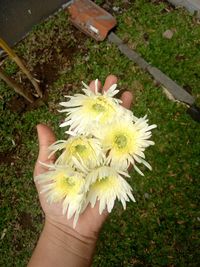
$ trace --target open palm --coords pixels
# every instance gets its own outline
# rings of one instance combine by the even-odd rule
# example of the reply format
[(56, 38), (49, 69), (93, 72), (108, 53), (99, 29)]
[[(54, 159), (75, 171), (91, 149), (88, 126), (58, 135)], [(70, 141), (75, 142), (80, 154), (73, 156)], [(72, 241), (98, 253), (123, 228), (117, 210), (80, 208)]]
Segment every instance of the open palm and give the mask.
[[(68, 221), (67, 216), (62, 214), (62, 203), (48, 204), (44, 194), (39, 194), (40, 201), (43, 210), (45, 214), (47, 220), (54, 224), (58, 227), (64, 228), (64, 230), (72, 234), (76, 234), (88, 237), (93, 237), (98, 234), (99, 231), (108, 214), (105, 210), (100, 216), (99, 211), (98, 202), (93, 209), (90, 204), (83, 213), (79, 217), (77, 225), (75, 229), (73, 229), (73, 218)], [(53, 163), (55, 159), (54, 156), (48, 159), (49, 153), (48, 147), (57, 140), (53, 132), (48, 126), (42, 124), (38, 124), (37, 127), (39, 143), (39, 153), (34, 172), (34, 176), (40, 175), (48, 170), (44, 167), (38, 162), (43, 162), (48, 164)], [(122, 105), (126, 108), (130, 108), (133, 96), (130, 92), (126, 91), (121, 95)], [(104, 85), (102, 89), (100, 81), (98, 85), (99, 90), (108, 90), (112, 84), (117, 83), (117, 78), (113, 75), (109, 75), (106, 80)], [(95, 83), (93, 80), (90, 84), (91, 91), (95, 89)], [(41, 191), (40, 186), (36, 181), (36, 186), (39, 193)]]

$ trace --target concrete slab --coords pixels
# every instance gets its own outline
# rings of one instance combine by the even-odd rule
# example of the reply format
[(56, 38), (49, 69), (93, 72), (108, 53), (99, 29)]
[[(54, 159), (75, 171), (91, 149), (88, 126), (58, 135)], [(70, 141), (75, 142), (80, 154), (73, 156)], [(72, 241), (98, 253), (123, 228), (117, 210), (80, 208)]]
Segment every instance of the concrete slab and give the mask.
[(200, 0), (168, 0), (172, 5), (177, 6), (181, 6), (186, 8), (189, 12), (193, 14), (196, 13), (197, 17), (200, 18)]
[(141, 68), (146, 71), (149, 72), (158, 83), (163, 85), (173, 96), (176, 99), (180, 101), (188, 104), (191, 106), (195, 103), (195, 98), (186, 91), (180, 86), (161, 71), (157, 68), (148, 63), (146, 60), (141, 57), (138, 53), (131, 49), (125, 44), (123, 42), (117, 35), (112, 32), (108, 35), (108, 40), (116, 45), (122, 53)]
[(0, 0), (0, 35), (9, 45), (13, 45), (24, 37), (31, 29), (33, 25), (37, 24), (51, 15), (70, 0), (14, 0), (10, 1), (6, 0)]

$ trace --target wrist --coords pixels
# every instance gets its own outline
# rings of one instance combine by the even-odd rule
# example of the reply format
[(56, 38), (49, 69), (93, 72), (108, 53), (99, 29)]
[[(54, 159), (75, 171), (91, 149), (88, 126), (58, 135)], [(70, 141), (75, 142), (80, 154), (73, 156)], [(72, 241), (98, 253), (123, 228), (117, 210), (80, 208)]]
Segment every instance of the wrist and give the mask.
[(97, 235), (95, 236), (85, 236), (76, 231), (76, 229), (75, 229), (54, 221), (52, 219), (46, 218), (44, 227), (43, 231), (43, 235), (51, 242), (56, 246), (62, 248), (66, 253), (71, 254), (75, 257), (79, 258), (86, 262), (90, 263), (94, 253), (96, 245), (97, 239)]
[(95, 249), (97, 238), (92, 238), (86, 237), (78, 233), (74, 230), (64, 225), (54, 221), (46, 218), (44, 227), (35, 250), (30, 261), (28, 265), (30, 267), (66, 267), (64, 266), (73, 267), (87, 267), (91, 266), (93, 255)]

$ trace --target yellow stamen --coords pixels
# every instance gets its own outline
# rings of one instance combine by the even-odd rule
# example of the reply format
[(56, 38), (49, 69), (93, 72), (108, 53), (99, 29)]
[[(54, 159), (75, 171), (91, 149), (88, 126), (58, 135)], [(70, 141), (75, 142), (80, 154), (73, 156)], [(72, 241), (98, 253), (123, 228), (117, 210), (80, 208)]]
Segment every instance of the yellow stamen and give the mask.
[(123, 134), (118, 134), (120, 135), (116, 135), (115, 138), (115, 143), (116, 143), (118, 148), (121, 149), (125, 147), (126, 147), (127, 143), (127, 137)]

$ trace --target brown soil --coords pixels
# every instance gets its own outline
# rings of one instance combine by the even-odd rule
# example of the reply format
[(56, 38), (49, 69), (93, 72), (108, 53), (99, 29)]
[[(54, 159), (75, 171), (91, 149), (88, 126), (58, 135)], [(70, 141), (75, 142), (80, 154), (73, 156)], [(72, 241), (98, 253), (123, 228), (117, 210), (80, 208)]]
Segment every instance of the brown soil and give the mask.
[(59, 75), (59, 70), (63, 69), (63, 66), (70, 61), (71, 62), (73, 55), (77, 52), (77, 48), (75, 47), (68, 47), (63, 44), (60, 45), (61, 52), (60, 54), (52, 53), (52, 57), (50, 62), (41, 64), (39, 63), (36, 65), (33, 72), (36, 78), (41, 81), (41, 86), (44, 90), (50, 86), (58, 77)]
[(29, 229), (33, 231), (35, 231), (35, 228), (33, 224), (33, 220), (31, 214), (26, 212), (21, 212), (19, 216), (19, 224), (21, 225), (22, 229)]
[(15, 153), (15, 149), (12, 150), (8, 152), (0, 152), (0, 164), (4, 164), (4, 163), (8, 164), (12, 164), (15, 160), (15, 156), (14, 158)]
[[(43, 63), (42, 64), (38, 63), (33, 69), (32, 73), (36, 79), (40, 81), (40, 87), (43, 93), (43, 98), (41, 99), (36, 98), (35, 102), (31, 104), (25, 99), (19, 95), (15, 95), (11, 100), (7, 102), (5, 108), (9, 109), (13, 112), (15, 112), (19, 114), (36, 108), (40, 106), (48, 101), (48, 95), (49, 87), (56, 81), (59, 76), (59, 72), (65, 68), (65, 66), (71, 64), (73, 59), (73, 55), (79, 50), (80, 52), (80, 48), (76, 47), (71, 47), (65, 46), (61, 43), (60, 50), (61, 50), (60, 54), (52, 53), (51, 61)], [(34, 88), (30, 82), (24, 74), (19, 72), (19, 75), (21, 79), (21, 85), (25, 88), (30, 91), (34, 94)], [(77, 30), (73, 28), (74, 37), (77, 41), (77, 43), (82, 43), (84, 39), (84, 35)], [(39, 53), (43, 53), (40, 50)], [(16, 80), (19, 77), (15, 77)]]

